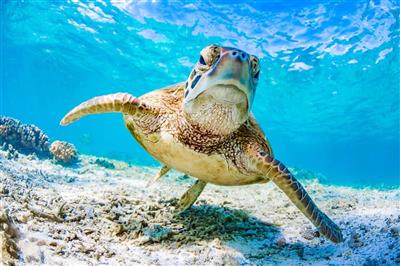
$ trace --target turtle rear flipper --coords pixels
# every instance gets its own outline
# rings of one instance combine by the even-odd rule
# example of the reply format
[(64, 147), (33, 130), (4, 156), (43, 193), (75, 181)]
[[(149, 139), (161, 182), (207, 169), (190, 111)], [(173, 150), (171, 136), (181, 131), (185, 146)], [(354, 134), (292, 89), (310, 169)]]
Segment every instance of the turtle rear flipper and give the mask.
[(319, 232), (333, 242), (338, 243), (342, 242), (343, 238), (341, 230), (327, 215), (320, 210), (297, 179), (291, 174), (287, 167), (280, 162), (264, 152), (255, 152), (257, 153), (252, 155), (256, 157), (256, 166), (264, 176), (275, 183), (289, 198), (300, 211), (315, 225)]
[(204, 189), (207, 184), (206, 182), (199, 180), (197, 180), (182, 196), (179, 201), (177, 209), (174, 211), (178, 214), (183, 212), (192, 206), (200, 195), (201, 193)]
[(107, 113), (112, 112), (119, 112), (130, 115), (134, 115), (141, 111), (149, 111), (153, 110), (149, 106), (139, 99), (127, 93), (116, 93), (107, 95), (95, 97), (89, 100), (82, 103), (73, 109), (61, 120), (60, 125), (67, 125), (79, 119), (84, 116), (91, 114)]

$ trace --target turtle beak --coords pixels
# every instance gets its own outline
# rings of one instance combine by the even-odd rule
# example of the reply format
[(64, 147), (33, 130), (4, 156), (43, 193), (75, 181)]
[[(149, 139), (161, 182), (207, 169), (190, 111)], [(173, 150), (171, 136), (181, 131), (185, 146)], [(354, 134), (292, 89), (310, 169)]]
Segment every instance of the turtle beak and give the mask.
[(253, 101), (254, 87), (251, 75), (251, 69), (249, 59), (249, 55), (245, 52), (237, 49), (227, 48), (221, 48), (221, 53), (217, 62), (215, 62), (213, 68), (203, 75), (199, 81), (195, 92), (186, 100), (189, 101), (194, 99), (201, 94), (205, 92), (213, 94), (214, 98), (222, 103), (230, 103), (235, 104), (239, 101), (243, 102), (243, 98), (239, 97), (245, 97), (247, 101), (246, 105), (249, 112)]

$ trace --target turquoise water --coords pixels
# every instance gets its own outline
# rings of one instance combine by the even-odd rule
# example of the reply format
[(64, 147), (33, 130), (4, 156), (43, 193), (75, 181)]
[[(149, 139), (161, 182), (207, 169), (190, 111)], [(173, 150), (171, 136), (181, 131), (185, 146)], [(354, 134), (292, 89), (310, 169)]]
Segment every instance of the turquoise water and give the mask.
[(140, 164), (158, 164), (130, 137), (119, 114), (111, 114), (87, 117), (68, 127), (59, 127), (59, 121), (67, 111), (81, 102), (94, 96), (121, 91), (126, 91), (138, 96), (146, 92), (185, 80), (203, 47), (211, 43), (237, 47), (260, 57), (262, 68), (253, 111), (271, 141), (276, 157), (289, 165), (322, 173), (328, 182), (347, 185), (399, 186), (399, 7), (397, 1), (303, 1), (250, 1), (244, 4), (234, 0), (234, 4), (221, 1), (210, 2), (122, 1), (100, 2), (68, 1), (9, 1), (0, 1), (1, 27), (1, 98), (0, 115), (8, 115), (39, 126), (53, 139), (62, 139), (74, 143), (82, 153), (89, 153), (121, 159)]

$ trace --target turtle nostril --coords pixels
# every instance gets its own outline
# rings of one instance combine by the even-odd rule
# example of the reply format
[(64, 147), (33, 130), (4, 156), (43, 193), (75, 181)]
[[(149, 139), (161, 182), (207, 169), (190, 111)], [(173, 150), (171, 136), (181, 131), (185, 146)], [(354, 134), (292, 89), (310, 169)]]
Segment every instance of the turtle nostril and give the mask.
[(231, 52), (232, 57), (233, 57), (240, 60), (240, 61), (244, 61), (247, 60), (248, 56), (247, 53), (241, 51), (235, 50)]

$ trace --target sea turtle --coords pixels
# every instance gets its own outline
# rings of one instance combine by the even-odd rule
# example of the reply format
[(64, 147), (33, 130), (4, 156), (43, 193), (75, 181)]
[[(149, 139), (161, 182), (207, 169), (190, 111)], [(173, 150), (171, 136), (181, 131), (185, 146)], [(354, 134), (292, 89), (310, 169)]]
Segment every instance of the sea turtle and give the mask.
[(260, 71), (259, 59), (239, 49), (210, 45), (201, 50), (199, 59), (186, 81), (145, 94), (138, 98), (126, 93), (117, 93), (93, 98), (72, 109), (61, 121), (61, 125), (66, 125), (88, 114), (115, 112), (122, 112), (126, 126), (134, 137), (153, 157), (164, 165), (156, 177), (156, 179), (167, 173), (172, 168), (198, 179), (181, 198), (178, 205), (178, 211), (183, 211), (191, 207), (205, 187), (207, 183), (230, 186), (243, 185), (273, 181), (289, 198), (294, 204), (318, 229), (320, 233), (334, 242), (341, 242), (343, 238), (340, 228), (326, 215), (319, 209), (299, 182), (281, 162), (274, 158), (270, 145), (263, 132), (250, 111), (259, 77)]

